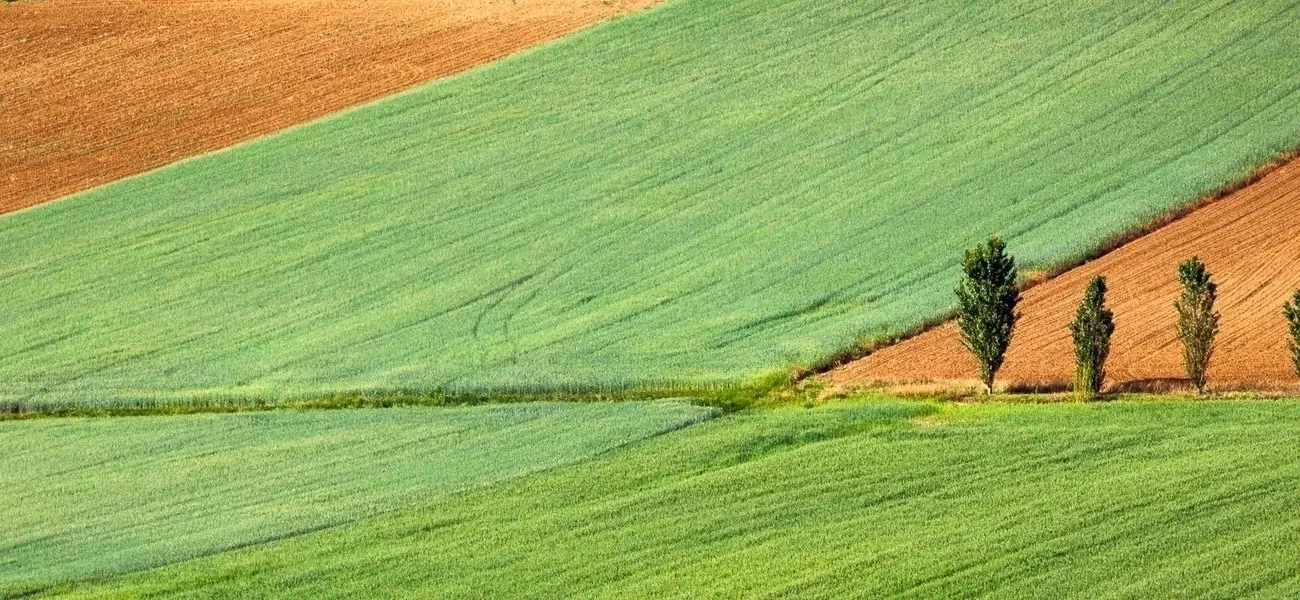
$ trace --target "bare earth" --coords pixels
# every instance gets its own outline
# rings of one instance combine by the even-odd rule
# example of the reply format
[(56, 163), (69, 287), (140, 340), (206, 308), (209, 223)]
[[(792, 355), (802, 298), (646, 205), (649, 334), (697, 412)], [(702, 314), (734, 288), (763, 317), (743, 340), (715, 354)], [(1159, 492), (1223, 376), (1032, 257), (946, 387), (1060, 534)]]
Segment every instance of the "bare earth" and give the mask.
[[(1116, 332), (1113, 337), (1108, 382), (1124, 389), (1147, 389), (1177, 385), (1184, 376), (1180, 351), (1174, 332), (1177, 264), (1193, 254), (1202, 257), (1218, 284), (1221, 327), (1209, 373), (1211, 384), (1220, 389), (1288, 389), (1297, 379), (1289, 360), (1281, 306), (1300, 286), (1300, 161), (1293, 161), (1255, 183), (1089, 263), (1028, 290), (1022, 298), (1022, 314), (999, 379), (1016, 387), (1067, 387), (1072, 375), (1072, 346), (1068, 328), (1091, 276), (1105, 274), (1109, 284), (1108, 302), (1115, 313)], [(976, 365), (958, 341), (956, 325), (949, 323), (830, 372), (831, 382), (844, 386), (871, 383), (898, 385), (934, 382), (967, 386), (978, 377)]]
[(654, 4), (657, 0), (22, 0), (0, 4), (0, 212), (9, 212), (268, 133), (486, 62), (610, 17)]

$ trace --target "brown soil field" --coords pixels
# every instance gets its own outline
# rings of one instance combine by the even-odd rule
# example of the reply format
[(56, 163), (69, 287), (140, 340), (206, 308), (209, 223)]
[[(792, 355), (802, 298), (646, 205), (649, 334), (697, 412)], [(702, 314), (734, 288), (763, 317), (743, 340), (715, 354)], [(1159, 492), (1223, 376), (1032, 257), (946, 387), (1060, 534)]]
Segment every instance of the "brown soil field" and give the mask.
[[(1073, 369), (1072, 341), (1068, 329), (1088, 281), (1097, 273), (1108, 277), (1107, 302), (1114, 312), (1116, 325), (1108, 367), (1108, 385), (1119, 390), (1160, 390), (1185, 385), (1180, 348), (1174, 332), (1175, 319), (1174, 302), (1179, 292), (1176, 273), (1178, 263), (1195, 254), (1205, 261), (1219, 287), (1218, 308), (1221, 325), (1209, 371), (1210, 384), (1216, 389), (1293, 390), (1297, 378), (1290, 363), (1281, 306), (1300, 286), (1300, 161), (1291, 161), (1248, 186), (1087, 263), (1028, 289), (1022, 297), (1020, 318), (999, 377), (1000, 387), (1043, 390), (1068, 389)], [(955, 324), (950, 322), (827, 373), (833, 385), (881, 384), (920, 390), (977, 385), (978, 367), (960, 343)]]
[(82, 0), (19, 0), (0, 6), (0, 213), (16, 210), (281, 129), (489, 61), (602, 20), (654, 4), (659, 0)]

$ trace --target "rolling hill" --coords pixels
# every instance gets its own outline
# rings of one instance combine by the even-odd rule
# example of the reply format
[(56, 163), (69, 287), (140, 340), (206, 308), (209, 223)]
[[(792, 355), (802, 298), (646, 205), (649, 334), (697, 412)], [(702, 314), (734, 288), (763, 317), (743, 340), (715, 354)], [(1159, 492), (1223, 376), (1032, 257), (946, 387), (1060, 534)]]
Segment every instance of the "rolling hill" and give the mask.
[[(1287, 328), (1280, 306), (1300, 287), (1300, 162), (1292, 161), (1249, 186), (1094, 260), (1028, 290), (1023, 297), (1018, 325), (998, 379), (1016, 388), (1069, 389), (1074, 367), (1069, 327), (1089, 279), (1099, 274), (1108, 277), (1108, 303), (1115, 312), (1116, 327), (1107, 368), (1110, 383), (1118, 389), (1161, 388), (1179, 384), (1185, 377), (1173, 303), (1180, 292), (1177, 277), (1178, 264), (1194, 254), (1206, 262), (1220, 290), (1216, 308), (1221, 314), (1221, 325), (1209, 371), (1210, 382), (1218, 389), (1279, 390), (1294, 391), (1296, 375), (1287, 346)], [(831, 371), (827, 379), (842, 386), (868, 383), (907, 384), (925, 382), (948, 384), (974, 379), (979, 369), (961, 343), (953, 322)]]
[(605, 19), (650, 5), (645, 0), (167, 0), (25, 0), (0, 4), (0, 102), (0, 212), (9, 212), (273, 132), (504, 56)]
[(1104, 238), (1216, 188), (1300, 140), (1300, 2), (1133, 2), (864, 3), (803, 0), (680, 0), (592, 28), (529, 52), (298, 128), (0, 218), (0, 378), (4, 402), (23, 406), (312, 395), (344, 391), (435, 388), (455, 393), (599, 389), (632, 386), (732, 384), (825, 358), (866, 338), (893, 334), (947, 310), (959, 251), (992, 233), (1005, 234), (1023, 263), (1042, 265), (1079, 257)]
[(60, 418), (0, 423), (0, 451), (12, 464), (0, 472), (0, 501), (6, 508), (0, 525), (0, 597), (24, 596), (66, 582), (137, 571), (329, 528), (414, 506), (429, 506), (462, 493), (536, 472), (586, 460), (611, 449), (710, 418), (714, 411), (680, 402), (593, 404), (526, 403), (507, 406), (275, 412), (83, 419)]
[(768, 410), (724, 417), (637, 444), (596, 460), (476, 490), (451, 500), (318, 533), (64, 590), (68, 598), (150, 597), (412, 597), (857, 597), (936, 598), (983, 596), (1019, 598), (1293, 597), (1300, 592), (1300, 573), (1293, 556), (1300, 539), (1300, 501), (1293, 492), (1300, 465), (1286, 449), (1300, 443), (1300, 406), (1295, 402), (1121, 402), (1085, 405), (936, 405), (891, 401)]

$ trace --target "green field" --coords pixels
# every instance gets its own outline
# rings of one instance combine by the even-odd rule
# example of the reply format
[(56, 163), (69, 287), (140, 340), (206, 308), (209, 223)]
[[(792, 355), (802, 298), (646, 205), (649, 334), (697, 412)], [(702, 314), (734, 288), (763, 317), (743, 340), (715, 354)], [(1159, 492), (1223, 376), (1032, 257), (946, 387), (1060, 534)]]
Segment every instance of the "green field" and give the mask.
[(29, 592), (64, 582), (138, 570), (322, 529), (413, 505), (434, 505), (458, 493), (587, 459), (610, 449), (709, 418), (711, 410), (679, 402), (567, 405), (542, 403), (468, 408), (359, 410), (94, 419), (45, 419), (0, 423), (0, 507), (0, 598)]
[(814, 363), (867, 338), (900, 331), (948, 310), (959, 250), (993, 233), (1005, 234), (1022, 263), (1041, 265), (1084, 253), (1108, 236), (1213, 189), (1300, 140), (1300, 1), (1014, 2), (791, 0), (672, 0), (661, 8), (605, 24), (533, 51), (312, 124), (0, 219), (0, 382), (0, 403), (38, 405), (292, 396), (402, 389), (484, 393), (742, 382), (799, 363)]
[(876, 401), (748, 412), (728, 416), (630, 446), (592, 461), (482, 489), (425, 507), (71, 590), (85, 596), (322, 597), (914, 597), (1288, 597), (1300, 595), (1300, 499), (1295, 490), (1300, 477), (1300, 401), (1127, 401), (1087, 405), (948, 405)]

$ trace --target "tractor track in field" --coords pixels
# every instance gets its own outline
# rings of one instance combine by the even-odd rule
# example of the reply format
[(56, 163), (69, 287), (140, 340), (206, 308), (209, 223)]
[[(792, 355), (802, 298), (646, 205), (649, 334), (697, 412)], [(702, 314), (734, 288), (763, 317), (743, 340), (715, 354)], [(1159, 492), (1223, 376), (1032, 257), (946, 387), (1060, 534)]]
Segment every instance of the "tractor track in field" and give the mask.
[(659, 0), (259, 0), (21, 0), (0, 5), (0, 204), (0, 213), (21, 209), (292, 126), (511, 54), (602, 20), (653, 5)]
[[(1219, 287), (1218, 309), (1222, 322), (1208, 376), (1216, 389), (1291, 390), (1297, 378), (1290, 361), (1281, 306), (1300, 286), (1300, 160), (1292, 159), (1247, 186), (1193, 210), (1093, 260), (1025, 290), (1022, 298), (1021, 317), (998, 380), (1010, 389), (1067, 389), (1072, 375), (1072, 344), (1068, 328), (1089, 279), (1098, 274), (1108, 277), (1108, 304), (1114, 312), (1116, 326), (1108, 368), (1108, 383), (1113, 389), (1146, 390), (1182, 386), (1184, 377), (1180, 348), (1174, 333), (1174, 301), (1179, 291), (1176, 275), (1177, 263), (1195, 254), (1205, 261)], [(938, 386), (975, 385), (977, 366), (960, 343), (955, 323), (949, 322), (830, 371), (826, 376), (835, 386), (880, 385), (923, 391)]]

